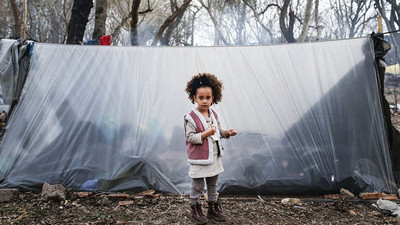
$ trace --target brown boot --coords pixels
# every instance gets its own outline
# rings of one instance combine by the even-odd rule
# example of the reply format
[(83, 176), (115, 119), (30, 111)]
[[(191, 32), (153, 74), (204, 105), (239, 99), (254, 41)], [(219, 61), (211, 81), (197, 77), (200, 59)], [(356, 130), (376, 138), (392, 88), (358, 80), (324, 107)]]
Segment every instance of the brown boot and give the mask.
[(205, 224), (209, 221), (208, 220), (204, 215), (201, 208), (201, 204), (199, 203), (195, 203), (197, 204), (191, 204), (192, 214), (192, 218), (196, 223), (197, 224)]
[(222, 213), (222, 209), (218, 202), (207, 202), (208, 204), (208, 218), (213, 219), (217, 221), (224, 221), (226, 220), (226, 216)]

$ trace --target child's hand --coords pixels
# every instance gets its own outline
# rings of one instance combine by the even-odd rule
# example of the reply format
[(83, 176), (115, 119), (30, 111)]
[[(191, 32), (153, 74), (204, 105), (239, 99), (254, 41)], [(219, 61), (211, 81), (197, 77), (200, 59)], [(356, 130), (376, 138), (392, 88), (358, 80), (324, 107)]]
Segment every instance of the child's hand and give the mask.
[(212, 135), (216, 134), (215, 133), (215, 129), (213, 125), (209, 126), (209, 128), (201, 134), (201, 138), (204, 139), (209, 136)]
[(209, 126), (209, 127), (206, 131), (208, 135), (206, 136), (214, 135), (215, 133), (215, 129), (213, 125)]
[(230, 136), (234, 136), (238, 133), (233, 129), (230, 129), (225, 132)]

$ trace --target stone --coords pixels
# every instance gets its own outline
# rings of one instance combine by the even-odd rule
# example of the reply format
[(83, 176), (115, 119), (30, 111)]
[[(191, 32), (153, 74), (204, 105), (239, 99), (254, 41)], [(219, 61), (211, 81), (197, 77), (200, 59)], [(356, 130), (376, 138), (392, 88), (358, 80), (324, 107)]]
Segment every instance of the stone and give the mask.
[(296, 198), (285, 198), (281, 200), (282, 204), (287, 205), (293, 206), (292, 205), (302, 206), (302, 203), (300, 199)]
[(50, 199), (62, 201), (65, 201), (66, 199), (66, 189), (63, 185), (59, 184), (53, 184), (53, 185), (46, 183), (43, 184), (41, 196), (43, 199), (48, 201)]
[(0, 202), (9, 202), (18, 197), (19, 193), (19, 190), (17, 189), (0, 189)]
[(342, 194), (344, 198), (353, 198), (355, 197), (353, 193), (347, 190), (348, 189), (341, 188), (340, 191), (341, 195)]

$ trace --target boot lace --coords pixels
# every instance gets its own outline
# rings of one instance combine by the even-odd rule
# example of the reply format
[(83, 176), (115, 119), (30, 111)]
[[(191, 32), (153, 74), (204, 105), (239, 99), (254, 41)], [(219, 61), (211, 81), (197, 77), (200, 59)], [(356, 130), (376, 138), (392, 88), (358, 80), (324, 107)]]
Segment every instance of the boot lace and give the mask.
[(196, 210), (195, 210), (197, 215), (200, 217), (203, 217), (204, 216), (201, 209), (201, 205), (200, 204), (196, 204)]
[(219, 203), (220, 202), (215, 202), (214, 204), (214, 208), (216, 212), (221, 213), (222, 213), (222, 209)]

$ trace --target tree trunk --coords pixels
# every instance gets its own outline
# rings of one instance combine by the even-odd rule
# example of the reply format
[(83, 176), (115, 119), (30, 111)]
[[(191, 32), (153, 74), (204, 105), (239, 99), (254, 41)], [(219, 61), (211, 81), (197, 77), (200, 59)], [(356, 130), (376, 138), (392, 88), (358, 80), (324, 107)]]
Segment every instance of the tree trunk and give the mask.
[[(272, 41), (274, 35), (270, 29), (266, 27), (262, 21), (261, 22), (260, 15), (266, 12), (268, 8), (274, 6), (280, 8), (278, 9), (282, 9), (276, 4), (268, 4), (263, 12), (259, 13), (256, 10), (253, 5), (250, 4), (248, 0), (243, 0), (244, 3), (252, 10), (254, 17), (259, 25), (270, 35)], [(259, 42), (261, 43), (265, 43), (263, 42), (265, 41), (260, 39)]]
[[(177, 27), (181, 20), (184, 14), (185, 13), (181, 13), (168, 27), (165, 32), (164, 36), (160, 39), (161, 43), (165, 45), (170, 45), (170, 40), (173, 32), (176, 27)], [(175, 0), (170, 0), (171, 8), (171, 12), (175, 12), (178, 7)], [(184, 0), (187, 1), (189, 0)]]
[(159, 41), (162, 35), (165, 30), (175, 19), (177, 17), (187, 9), (192, 0), (188, 0), (182, 4), (173, 14), (166, 19), (160, 28), (154, 39), (152, 43), (152, 46), (156, 46)]
[(95, 24), (92, 38), (95, 39), (97, 39), (106, 34), (106, 23), (108, 4), (107, 0), (98, 0), (96, 1), (95, 18)]
[(316, 0), (315, 3), (315, 21), (317, 33), (316, 40), (319, 41), (321, 39), (322, 27), (319, 23), (319, 0)]
[(306, 8), (305, 11), (305, 15), (302, 30), (300, 35), (298, 39), (298, 42), (304, 42), (307, 36), (308, 29), (310, 21), (311, 16), (312, 0), (307, 0)]
[(398, 5), (396, 0), (387, 0), (387, 2), (389, 2), (391, 4), (392, 8), (391, 12), (392, 12), (391, 16), (393, 19), (394, 23), (396, 23), (399, 28), (400, 26), (400, 17), (399, 19), (400, 13), (400, 6)]
[[(111, 32), (111, 39), (115, 41), (120, 31), (123, 26), (130, 18), (132, 19), (133, 12), (132, 9), (133, 8), (133, 9), (138, 11), (139, 7), (140, 6), (137, 6), (137, 10), (135, 6), (131, 8), (131, 10), (127, 16), (123, 17), (114, 30), (114, 31)], [(154, 10), (150, 8), (150, 3), (148, 0), (148, 7), (146, 10), (137, 12), (138, 15), (145, 14), (153, 11)], [(135, 22), (136, 30), (136, 40), (137, 38), (137, 30), (138, 22)], [(136, 21), (138, 21), (138, 17), (137, 16)], [(132, 31), (132, 29), (130, 30)], [(132, 32), (130, 33), (132, 34)], [(132, 39), (131, 40), (132, 42)]]
[(194, 40), (195, 26), (195, 21), (197, 13), (200, 12), (201, 8), (200, 6), (197, 10), (198, 11), (194, 11), (193, 14), (191, 21), (191, 46), (195, 45), (194, 44)]
[(133, 0), (132, 9), (131, 29), (131, 45), (136, 46), (138, 45), (138, 22), (139, 8), (141, 0)]
[(20, 16), (20, 12), (16, 3), (16, 0), (10, 0), (10, 2), (14, 18), (15, 23), (14, 25), (13, 36), (17, 38), (18, 37), (20, 37), (21, 33), (21, 25)]
[(290, 43), (292, 42), (296, 42), (296, 41), (293, 34), (293, 27), (295, 19), (294, 16), (294, 12), (291, 10), (290, 9), (289, 16), (289, 23), (287, 28), (286, 26), (285, 19), (287, 15), (288, 8), (290, 1), (291, 0), (285, 0), (281, 10), (279, 21), (281, 31), (286, 40)]
[[(212, 22), (213, 22), (214, 28), (216, 33), (215, 34), (216, 36), (219, 35), (219, 37), (224, 44), (228, 46), (229, 44), (229, 43), (225, 38), (220, 28), (219, 29), (219, 24), (217, 20), (213, 14), (209, 6), (206, 6), (202, 0), (200, 2), (203, 7), (206, 8), (207, 11), (209, 15)], [(216, 42), (217, 44), (217, 41)]]
[(68, 27), (68, 31), (67, 44), (80, 44), (82, 43), (84, 34), (90, 11), (93, 6), (93, 1), (91, 0), (74, 0), (73, 6), (71, 14), (71, 18)]
[(238, 19), (238, 25), (237, 38), (236, 45), (243, 45), (245, 41), (246, 37), (245, 27), (246, 17), (246, 4), (238, 4), (237, 7), (238, 14), (240, 15)]

